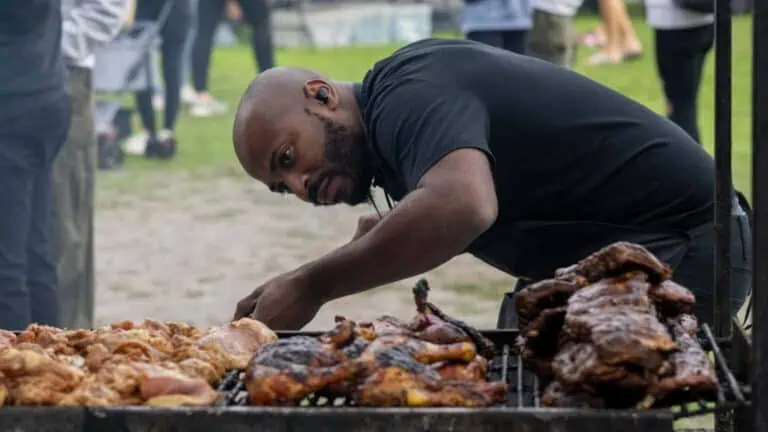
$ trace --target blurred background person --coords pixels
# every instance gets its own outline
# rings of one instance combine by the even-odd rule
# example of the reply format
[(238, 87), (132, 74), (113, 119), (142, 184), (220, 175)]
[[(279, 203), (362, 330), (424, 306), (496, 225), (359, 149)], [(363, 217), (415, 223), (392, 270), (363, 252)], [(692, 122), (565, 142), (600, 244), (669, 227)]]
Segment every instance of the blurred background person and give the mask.
[(60, 317), (56, 269), (50, 258), (48, 221), (51, 207), (51, 173), (53, 161), (66, 137), (69, 126), (70, 102), (66, 91), (65, 68), (61, 52), (62, 28), (61, 0), (1, 0), (0, 8), (0, 329), (22, 330), (31, 322), (57, 326), (61, 324)]
[(640, 58), (643, 53), (643, 47), (635, 31), (624, 0), (599, 0), (598, 5), (601, 18), (601, 24), (592, 38), (593, 45), (599, 50), (587, 58), (586, 65), (595, 66), (606, 64), (618, 64), (626, 61)]
[[(197, 14), (198, 19), (196, 34), (192, 50), (192, 73), (194, 89), (196, 93), (196, 101), (190, 106), (190, 116), (203, 117), (222, 113), (226, 111), (226, 107), (211, 96), (208, 87), (210, 64), (215, 31), (222, 17), (227, 4), (226, 0), (197, 0), (198, 5)], [(251, 34), (251, 43), (258, 70), (262, 72), (274, 66), (274, 50), (270, 19), (270, 11), (266, 0), (238, 0), (239, 9), (246, 23), (250, 26)]]
[(532, 26), (532, 12), (530, 0), (464, 0), (461, 21), (461, 30), (468, 39), (521, 54), (525, 54), (527, 33)]
[(696, 140), (700, 142), (697, 118), (698, 114), (697, 109), (698, 96), (705, 59), (712, 48), (714, 40), (714, 15), (682, 9), (672, 0), (646, 0), (646, 18), (650, 27), (654, 29), (655, 56), (657, 68), (667, 103), (667, 116)]
[(126, 148), (143, 149), (146, 157), (152, 159), (171, 159), (175, 154), (178, 146), (174, 131), (180, 109), (182, 80), (182, 62), (184, 46), (190, 21), (190, 0), (137, 0), (135, 16), (135, 21), (156, 21), (167, 2), (171, 2), (171, 8), (167, 19), (160, 29), (161, 43), (161, 59), (164, 97), (163, 102), (163, 128), (158, 131), (153, 108), (153, 89), (136, 92), (136, 104), (141, 120), (143, 130), (128, 140), (125, 144)]
[(92, 328), (94, 323), (94, 302), (95, 290), (93, 245), (94, 201), (94, 179), (96, 168), (97, 149), (92, 108), (92, 70), (94, 66), (94, 51), (113, 39), (124, 25), (129, 0), (62, 0), (62, 51), (68, 71), (67, 89), (71, 100), (71, 121), (68, 135), (53, 165), (52, 178), (52, 210), (49, 224), (52, 250), (52, 259), (58, 273), (61, 308), (61, 326), (68, 328)]
[(528, 37), (528, 54), (546, 61), (565, 67), (573, 66), (574, 42), (573, 19), (582, 4), (582, 0), (533, 0), (533, 25)]

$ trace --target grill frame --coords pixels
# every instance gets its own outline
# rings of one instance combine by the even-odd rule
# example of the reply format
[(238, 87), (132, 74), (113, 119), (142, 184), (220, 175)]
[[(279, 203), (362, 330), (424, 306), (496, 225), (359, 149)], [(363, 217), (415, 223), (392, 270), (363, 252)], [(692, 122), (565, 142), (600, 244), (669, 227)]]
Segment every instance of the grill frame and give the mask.
[[(728, 410), (748, 404), (749, 390), (737, 381), (709, 327), (702, 324), (702, 344), (713, 349), (719, 381), (719, 402), (717, 406), (701, 406), (675, 413), (669, 409), (633, 410), (597, 410), (550, 408), (539, 408), (539, 383), (536, 377), (522, 368), (522, 361), (513, 348), (518, 330), (492, 330), (481, 332), (500, 347), (502, 359), (506, 352), (507, 361), (501, 363), (502, 374), (508, 377), (512, 373), (529, 381), (535, 393), (532, 403), (525, 400), (526, 388), (520, 379), (513, 389), (516, 395), (508, 406), (479, 409), (461, 408), (423, 408), (327, 407), (274, 407), (230, 406), (162, 408), (136, 406), (114, 407), (0, 407), (0, 431), (11, 430), (18, 432), (183, 432), (205, 432), (220, 430), (239, 432), (258, 430), (280, 432), (306, 431), (321, 432), (429, 432), (437, 431), (508, 432), (639, 432), (644, 431), (673, 432), (674, 419)], [(322, 332), (277, 332), (279, 337), (316, 336)], [(731, 392), (729, 382), (735, 383), (739, 391)]]

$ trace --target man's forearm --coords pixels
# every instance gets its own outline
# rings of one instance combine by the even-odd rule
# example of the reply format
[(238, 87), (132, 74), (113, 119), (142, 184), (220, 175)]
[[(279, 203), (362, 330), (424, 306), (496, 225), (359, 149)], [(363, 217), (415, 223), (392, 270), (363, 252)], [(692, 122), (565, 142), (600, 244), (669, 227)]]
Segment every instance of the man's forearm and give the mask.
[(327, 255), (300, 268), (299, 272), (310, 280), (314, 294), (322, 296), (326, 301), (364, 291), (385, 284), (417, 275), (437, 267), (463, 251), (480, 234), (487, 228), (477, 217), (473, 210), (457, 197), (444, 196), (425, 190), (415, 190), (369, 232), (360, 238), (343, 246)]

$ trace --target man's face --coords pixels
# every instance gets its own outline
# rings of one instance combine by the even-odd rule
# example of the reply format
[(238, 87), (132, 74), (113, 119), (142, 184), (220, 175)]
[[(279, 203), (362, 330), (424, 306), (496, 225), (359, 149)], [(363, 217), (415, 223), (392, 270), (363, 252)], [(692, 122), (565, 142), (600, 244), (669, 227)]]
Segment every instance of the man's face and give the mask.
[(301, 199), (319, 205), (331, 205), (341, 203), (352, 205), (363, 203), (368, 198), (373, 171), (364, 135), (354, 133), (351, 128), (324, 115), (305, 108), (296, 114), (284, 119), (272, 132), (259, 137), (269, 144), (252, 146), (252, 159), (258, 166), (247, 170), (276, 193), (292, 193)]

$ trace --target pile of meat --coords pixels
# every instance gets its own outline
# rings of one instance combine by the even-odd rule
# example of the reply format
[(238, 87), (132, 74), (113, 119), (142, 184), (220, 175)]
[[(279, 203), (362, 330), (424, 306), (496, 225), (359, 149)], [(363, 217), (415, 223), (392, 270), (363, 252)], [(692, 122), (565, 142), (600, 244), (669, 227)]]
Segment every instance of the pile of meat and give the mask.
[(648, 408), (654, 406), (666, 406), (710, 396), (716, 391), (716, 377), (712, 364), (697, 339), (698, 323), (689, 313), (696, 299), (689, 290), (670, 280), (672, 270), (642, 246), (621, 242), (610, 245), (570, 267), (557, 270), (555, 278), (539, 282), (524, 289), (515, 299), (521, 330), (521, 354), (527, 366), (546, 380), (551, 380), (542, 397), (542, 405), (562, 407), (623, 408)]
[(186, 406), (212, 405), (222, 396), (213, 389), (229, 370), (246, 367), (253, 353), (261, 346), (277, 339), (277, 335), (261, 323), (250, 319), (242, 319), (223, 326), (213, 327), (205, 331), (183, 324), (146, 320), (142, 323), (123, 322), (95, 330), (66, 330), (33, 324), (18, 335), (8, 332), (0, 332), (0, 405), (108, 406), (113, 405)]
[(413, 290), (418, 314), (407, 324), (387, 315), (368, 323), (357, 323), (337, 316), (335, 328), (319, 337), (290, 337), (266, 344), (257, 351), (246, 370), (245, 381), (250, 402), (254, 405), (297, 405), (310, 395), (322, 395), (331, 399), (343, 398), (351, 404), (367, 406), (393, 406), (426, 407), (442, 406), (483, 407), (505, 402), (508, 390), (505, 382), (487, 382), (488, 361), (494, 356), (494, 345), (477, 331), (464, 323), (448, 317), (427, 300), (428, 285), (422, 279)]

